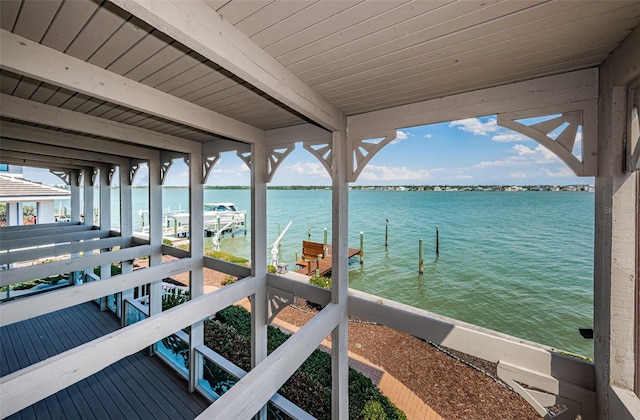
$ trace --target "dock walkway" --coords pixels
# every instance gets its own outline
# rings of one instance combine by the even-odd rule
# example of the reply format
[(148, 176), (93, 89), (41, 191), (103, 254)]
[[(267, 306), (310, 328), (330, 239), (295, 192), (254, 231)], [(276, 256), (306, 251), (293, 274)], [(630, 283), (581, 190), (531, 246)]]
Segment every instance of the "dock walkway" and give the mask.
[[(308, 261), (309, 260), (302, 259), (296, 262), (296, 268), (295, 272), (304, 275), (315, 275), (317, 269), (319, 276), (326, 276), (332, 271), (332, 246), (328, 244), (325, 245), (321, 243), (314, 243), (326, 248), (325, 256), (321, 259)], [(348, 260), (362, 253), (359, 249), (348, 248)]]

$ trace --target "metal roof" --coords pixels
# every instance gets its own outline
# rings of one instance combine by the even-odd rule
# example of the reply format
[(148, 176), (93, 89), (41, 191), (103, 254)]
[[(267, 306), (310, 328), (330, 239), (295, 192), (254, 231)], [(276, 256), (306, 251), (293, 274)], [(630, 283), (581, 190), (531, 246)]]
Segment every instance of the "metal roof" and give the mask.
[(15, 177), (0, 175), (0, 202), (4, 203), (11, 202), (44, 201), (49, 200), (53, 200), (70, 196), (70, 192), (66, 190), (48, 186)]

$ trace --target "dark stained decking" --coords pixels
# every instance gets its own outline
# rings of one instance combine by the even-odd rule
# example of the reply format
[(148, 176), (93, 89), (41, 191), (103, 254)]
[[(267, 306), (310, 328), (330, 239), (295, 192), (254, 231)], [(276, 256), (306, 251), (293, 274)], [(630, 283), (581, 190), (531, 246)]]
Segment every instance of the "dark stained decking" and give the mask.
[[(312, 276), (315, 275), (316, 268), (318, 271), (318, 276), (326, 276), (330, 274), (332, 270), (332, 245), (324, 245), (328, 250), (328, 255), (318, 261), (317, 260), (311, 261), (299, 260), (296, 264), (296, 273)], [(348, 260), (360, 254), (360, 249), (348, 248)], [(317, 244), (322, 246), (321, 242)]]
[[(9, 417), (12, 419), (192, 419), (201, 413), (209, 404), (202, 396), (188, 392), (186, 381), (155, 357), (148, 357), (145, 351), (140, 351), (65, 389)], [(110, 312), (99, 312), (97, 305), (90, 302), (4, 327), (0, 329), (0, 375), (4, 376), (10, 373), (119, 329), (119, 320)]]

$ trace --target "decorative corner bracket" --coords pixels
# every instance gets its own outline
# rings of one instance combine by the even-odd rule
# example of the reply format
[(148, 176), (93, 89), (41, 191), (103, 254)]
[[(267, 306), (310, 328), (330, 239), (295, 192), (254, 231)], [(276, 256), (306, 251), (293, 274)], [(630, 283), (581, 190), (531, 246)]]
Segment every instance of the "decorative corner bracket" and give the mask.
[(269, 304), (269, 312), (268, 323), (271, 324), (277, 315), (281, 311), (294, 302), (295, 296), (293, 293), (268, 286), (267, 288)]
[(133, 181), (135, 177), (141, 166), (142, 161), (131, 161), (130, 167), (129, 170), (129, 180), (130, 184), (133, 184)]
[(203, 172), (202, 184), (206, 183), (206, 181), (212, 170), (218, 162), (220, 159), (221, 155), (222, 154), (218, 153), (213, 156), (210, 156), (204, 157), (202, 164), (203, 166)]
[(295, 145), (290, 146), (272, 147), (267, 148), (267, 154), (268, 158), (267, 167), (267, 182), (271, 182), (274, 175), (276, 171), (281, 164), (284, 160), (294, 149)]
[(109, 167), (108, 174), (108, 185), (112, 185), (113, 180), (116, 170), (116, 166), (113, 166), (113, 165)]
[(331, 142), (326, 143), (326, 142), (319, 143), (316, 141), (303, 141), (303, 148), (308, 151), (320, 161), (320, 162), (325, 168), (331, 177), (332, 171), (332, 146)]
[(70, 185), (71, 179), (71, 171), (50, 170), (49, 172), (54, 175), (61, 179), (66, 185)]
[(628, 98), (629, 110), (627, 118), (627, 160), (626, 171), (640, 171), (640, 87), (636, 87), (635, 89), (630, 89)]
[(160, 153), (161, 169), (160, 167), (161, 175), (161, 185), (163, 185), (166, 179), (166, 175), (172, 166), (175, 159), (184, 159), (187, 163), (187, 155), (185, 154), (167, 151), (163, 151)]
[(244, 161), (248, 168), (251, 169), (252, 167), (252, 155), (250, 151), (237, 151), (236, 153), (239, 158)]
[[(577, 176), (597, 176), (597, 100), (589, 100), (580, 102), (516, 112), (498, 114), (497, 123), (501, 126), (518, 132), (536, 141), (551, 151), (568, 165)], [(580, 155), (574, 155), (573, 150), (577, 139), (577, 135), (580, 128), (582, 134), (581, 151)], [(547, 116), (552, 117), (540, 122), (528, 124), (521, 120)]]
[(352, 139), (351, 135), (348, 136), (348, 144), (350, 156), (348, 160), (348, 182), (355, 182), (366, 165), (382, 148), (397, 138), (397, 130), (384, 132), (380, 137), (364, 139)]
[(98, 176), (100, 169), (96, 167), (94, 167), (93, 169), (92, 167), (91, 178), (91, 186), (95, 186), (96, 184), (96, 180)]

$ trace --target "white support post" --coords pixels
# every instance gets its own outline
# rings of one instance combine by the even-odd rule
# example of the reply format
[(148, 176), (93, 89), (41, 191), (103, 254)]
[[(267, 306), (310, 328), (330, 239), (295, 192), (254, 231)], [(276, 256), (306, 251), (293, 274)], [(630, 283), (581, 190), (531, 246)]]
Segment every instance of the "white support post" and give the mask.
[(638, 172), (625, 172), (625, 136), (627, 128), (627, 85), (633, 78), (621, 79), (620, 75), (628, 75), (627, 69), (635, 69), (635, 78), (640, 77), (639, 56), (633, 52), (637, 50), (640, 32), (638, 28), (629, 38), (633, 43), (626, 42), (608, 58), (601, 68), (600, 77), (598, 164), (598, 175), (596, 179), (594, 279), (594, 359), (596, 378), (598, 418), (614, 418), (619, 419), (634, 418), (640, 411), (640, 400), (634, 392), (634, 374), (640, 374), (637, 369), (640, 352), (634, 345), (635, 284), (634, 280), (637, 270), (639, 245), (636, 241), (635, 232), (640, 212), (637, 195)]
[[(149, 179), (149, 240), (152, 249), (149, 262), (149, 266), (162, 265), (162, 195), (161, 172), (161, 166), (159, 160), (153, 160), (148, 161)], [(149, 304), (149, 315), (153, 316), (162, 312), (162, 279), (157, 279), (150, 283)], [(198, 232), (194, 232), (192, 227), (191, 236), (195, 236)]]
[(332, 333), (332, 417), (337, 419), (348, 418), (349, 410), (348, 381), (348, 227), (348, 195), (347, 172), (348, 149), (346, 131), (333, 132), (332, 149), (332, 245), (333, 252), (332, 281), (332, 302), (338, 304), (340, 311), (339, 323)]
[[(204, 203), (202, 154), (198, 153), (191, 153), (189, 157), (189, 208), (190, 218), (189, 222), (190, 232), (190, 252), (193, 264), (190, 274), (190, 298), (195, 299), (204, 294), (204, 224), (203, 209)], [(191, 325), (190, 333), (189, 386), (190, 393), (195, 391), (202, 367), (197, 356), (195, 348), (204, 342), (204, 332), (203, 321)]]
[[(266, 231), (267, 221), (266, 212), (267, 200), (266, 196), (267, 190), (267, 158), (264, 145), (255, 143), (252, 147), (251, 166), (251, 245), (252, 273), (258, 283), (257, 291), (251, 298), (251, 326), (252, 330), (251, 339), (251, 367), (255, 367), (267, 357), (267, 338), (268, 300), (266, 284), (267, 264), (267, 246)], [(259, 419), (266, 419), (266, 406), (263, 406), (259, 414)]]
[[(100, 230), (107, 235), (111, 229), (111, 194), (109, 178), (110, 166), (102, 166), (100, 169), (100, 201), (99, 220)], [(100, 274), (101, 280), (107, 279), (111, 277), (111, 264), (112, 263), (101, 265)], [(107, 298), (103, 296), (100, 300), (100, 309), (104, 311), (107, 307)], [(109, 252), (111, 248), (101, 249), (101, 252)]]
[[(131, 163), (127, 159), (126, 164), (120, 165), (119, 170), (120, 202), (120, 231), (122, 237), (126, 243), (131, 243), (133, 235), (133, 221), (132, 198), (132, 190), (130, 174)], [(124, 301), (129, 298), (133, 298), (134, 294), (132, 289), (123, 291), (119, 295), (117, 301), (118, 310), (121, 314), (121, 325), (124, 327), (126, 323), (126, 314), (122, 312), (124, 308)], [(121, 270), (122, 274), (132, 273), (133, 269), (133, 261), (128, 260), (126, 261), (121, 261)]]
[(70, 176), (69, 183), (71, 196), (70, 199), (70, 223), (75, 224), (80, 223), (80, 187), (79, 183), (80, 175), (80, 171), (75, 169), (70, 171)]
[(83, 176), (83, 204), (84, 224), (90, 226), (94, 225), (93, 215), (94, 209), (94, 194), (92, 178), (92, 174), (93, 168), (85, 168)]

